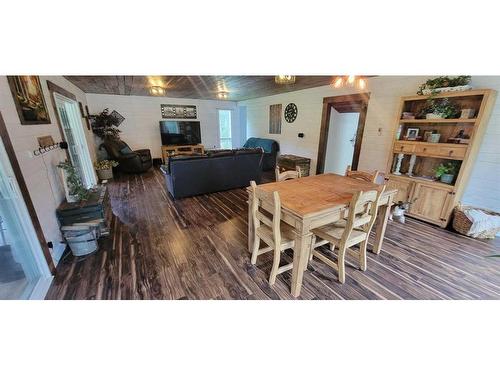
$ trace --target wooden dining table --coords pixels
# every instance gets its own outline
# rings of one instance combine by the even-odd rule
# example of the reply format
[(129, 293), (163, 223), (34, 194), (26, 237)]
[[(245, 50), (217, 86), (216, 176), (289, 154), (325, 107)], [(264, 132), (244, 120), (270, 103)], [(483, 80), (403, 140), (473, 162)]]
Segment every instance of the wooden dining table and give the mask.
[[(349, 203), (354, 193), (358, 191), (379, 190), (383, 186), (372, 183), (331, 173), (323, 174), (285, 181), (262, 184), (257, 187), (267, 191), (277, 191), (280, 197), (282, 209), (281, 220), (292, 226), (295, 232), (295, 240), (291, 287), (291, 293), (295, 298), (300, 295), (304, 272), (307, 266), (309, 254), (309, 248), (312, 234), (311, 230), (347, 217)], [(375, 241), (370, 250), (376, 254), (380, 253), (392, 202), (398, 190), (386, 190), (381, 196), (375, 229)], [(250, 208), (252, 203), (252, 195), (249, 193), (248, 244), (249, 253), (253, 247), (254, 231)], [(272, 213), (273, 207), (263, 204), (262, 208)]]

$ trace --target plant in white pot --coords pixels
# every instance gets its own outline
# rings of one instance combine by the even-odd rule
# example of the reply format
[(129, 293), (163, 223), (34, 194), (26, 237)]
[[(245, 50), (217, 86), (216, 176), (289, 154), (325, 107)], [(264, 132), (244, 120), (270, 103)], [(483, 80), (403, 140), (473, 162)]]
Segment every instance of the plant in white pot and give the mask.
[(445, 119), (458, 118), (461, 112), (457, 105), (453, 103), (447, 98), (441, 99), (429, 99), (427, 105), (425, 109), (426, 115), (426, 119)]
[(436, 94), (440, 92), (461, 91), (469, 90), (472, 88), (469, 84), (471, 80), (471, 76), (458, 76), (456, 77), (442, 76), (436, 78), (427, 80), (425, 83), (420, 86), (417, 92), (418, 95), (427, 95)]
[(455, 163), (449, 162), (451, 163), (441, 164), (434, 169), (435, 175), (435, 177), (439, 179), (442, 182), (448, 184), (452, 184), (459, 166)]
[(63, 179), (66, 197), (67, 202), (71, 203), (83, 201), (87, 200), (90, 194), (90, 190), (84, 187), (79, 175), (74, 166), (68, 160), (59, 163), (58, 166), (63, 172)]
[(105, 180), (114, 178), (113, 177), (113, 172), (112, 168), (116, 167), (119, 163), (113, 160), (102, 160), (100, 161), (96, 161), (94, 164), (97, 174), (100, 180)]

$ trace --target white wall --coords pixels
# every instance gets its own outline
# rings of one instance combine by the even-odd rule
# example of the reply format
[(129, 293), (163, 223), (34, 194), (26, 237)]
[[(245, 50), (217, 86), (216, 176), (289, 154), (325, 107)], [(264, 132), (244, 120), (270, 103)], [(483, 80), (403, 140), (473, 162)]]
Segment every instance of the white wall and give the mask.
[[(360, 91), (352, 88), (335, 89), (330, 85), (239, 102), (238, 105), (247, 106), (247, 135), (274, 139), (280, 143), (281, 153), (290, 153), (312, 158), (311, 172), (315, 173), (322, 111), (322, 101), (324, 97), (356, 93)], [(366, 120), (359, 165), (359, 169), (385, 171), (392, 140), (392, 132), (400, 98), (402, 96), (415, 94), (420, 84), (431, 77), (423, 76), (381, 76), (368, 79), (367, 92), (371, 93)], [(497, 100), (494, 110), (481, 146), (481, 151), (474, 167), (474, 172), (468, 185), (463, 199), (465, 203), (500, 211), (500, 141), (500, 100)], [(293, 101), (298, 107), (298, 116), (294, 123), (288, 124), (283, 120), (281, 135), (269, 134), (269, 105), (280, 103), (284, 106)], [(500, 76), (472, 77), (472, 86), (480, 88), (490, 88), (500, 91)], [(298, 132), (303, 132), (306, 136), (302, 139), (297, 137)]]
[[(65, 160), (67, 154), (62, 150), (53, 150), (41, 156), (33, 157), (33, 150), (38, 149), (37, 137), (51, 135), (56, 143), (62, 140), (56, 116), (53, 110), (52, 103), (46, 81), (48, 80), (74, 94), (83, 105), (87, 104), (85, 94), (79, 89), (64, 78), (59, 76), (40, 76), (41, 85), (49, 112), (51, 124), (43, 125), (21, 125), (20, 121), (9, 86), (7, 76), (0, 76), (0, 110), (3, 117), (32, 200), (35, 208), (44, 234), (47, 241), (52, 241), (57, 251), (52, 255), (57, 263), (60, 254), (56, 252), (61, 249), (60, 245), (61, 237), (59, 226), (55, 213), (56, 208), (64, 199), (64, 192), (60, 177), (59, 170), (56, 166), (59, 162)], [(95, 158), (93, 139), (91, 132), (84, 126), (85, 132), (91, 153), (91, 157)]]
[[(219, 147), (217, 109), (228, 109), (233, 110), (232, 119), (232, 127), (233, 147), (240, 147), (239, 117), (236, 103), (228, 101), (185, 99), (162, 97), (87, 94), (90, 112), (95, 115), (108, 107), (110, 111), (115, 110), (126, 118), (119, 128), (122, 132), (120, 136), (132, 149), (149, 148), (154, 158), (161, 158), (161, 138), (159, 128), (159, 121), (162, 120), (161, 113), (161, 104), (177, 104), (196, 105), (198, 118), (201, 124), (202, 143), (207, 148)], [(100, 140), (95, 142), (99, 144)]]
[(347, 166), (352, 164), (352, 160), (354, 152), (354, 144), (351, 139), (355, 138), (359, 120), (359, 113), (339, 113), (333, 108), (331, 108), (331, 112), (328, 137), (324, 171), (339, 174), (344, 174)]

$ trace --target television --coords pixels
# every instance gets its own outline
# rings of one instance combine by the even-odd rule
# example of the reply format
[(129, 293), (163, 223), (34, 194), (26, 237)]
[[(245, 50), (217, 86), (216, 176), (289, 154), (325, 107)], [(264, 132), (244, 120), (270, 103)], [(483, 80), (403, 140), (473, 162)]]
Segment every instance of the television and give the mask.
[(160, 120), (160, 128), (162, 145), (166, 146), (173, 145), (195, 145), (201, 143), (200, 121), (186, 121), (164, 120)]

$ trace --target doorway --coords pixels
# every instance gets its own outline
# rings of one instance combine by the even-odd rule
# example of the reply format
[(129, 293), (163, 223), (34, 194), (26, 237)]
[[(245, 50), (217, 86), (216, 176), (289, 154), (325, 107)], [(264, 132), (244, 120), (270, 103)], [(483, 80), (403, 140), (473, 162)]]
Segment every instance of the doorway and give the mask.
[(80, 117), (78, 103), (74, 100), (55, 92), (53, 92), (54, 101), (64, 138), (68, 145), (68, 153), (72, 164), (79, 173), (81, 180), (85, 187), (89, 188), (97, 183), (85, 135), (83, 128), (83, 124)]
[[(0, 132), (2, 136), (0, 143), (0, 299), (43, 299), (52, 279), (51, 271), (53, 265), (48, 248), (42, 248), (41, 244), (45, 244), (40, 225), (37, 218), (19, 167), (4, 123), (0, 113)], [(38, 230), (35, 229), (35, 223)]]
[(370, 93), (363, 93), (361, 94), (355, 94), (323, 98), (323, 109), (318, 152), (316, 174), (328, 172), (343, 174), (349, 164), (352, 170), (357, 170), (358, 166), (367, 110)]

